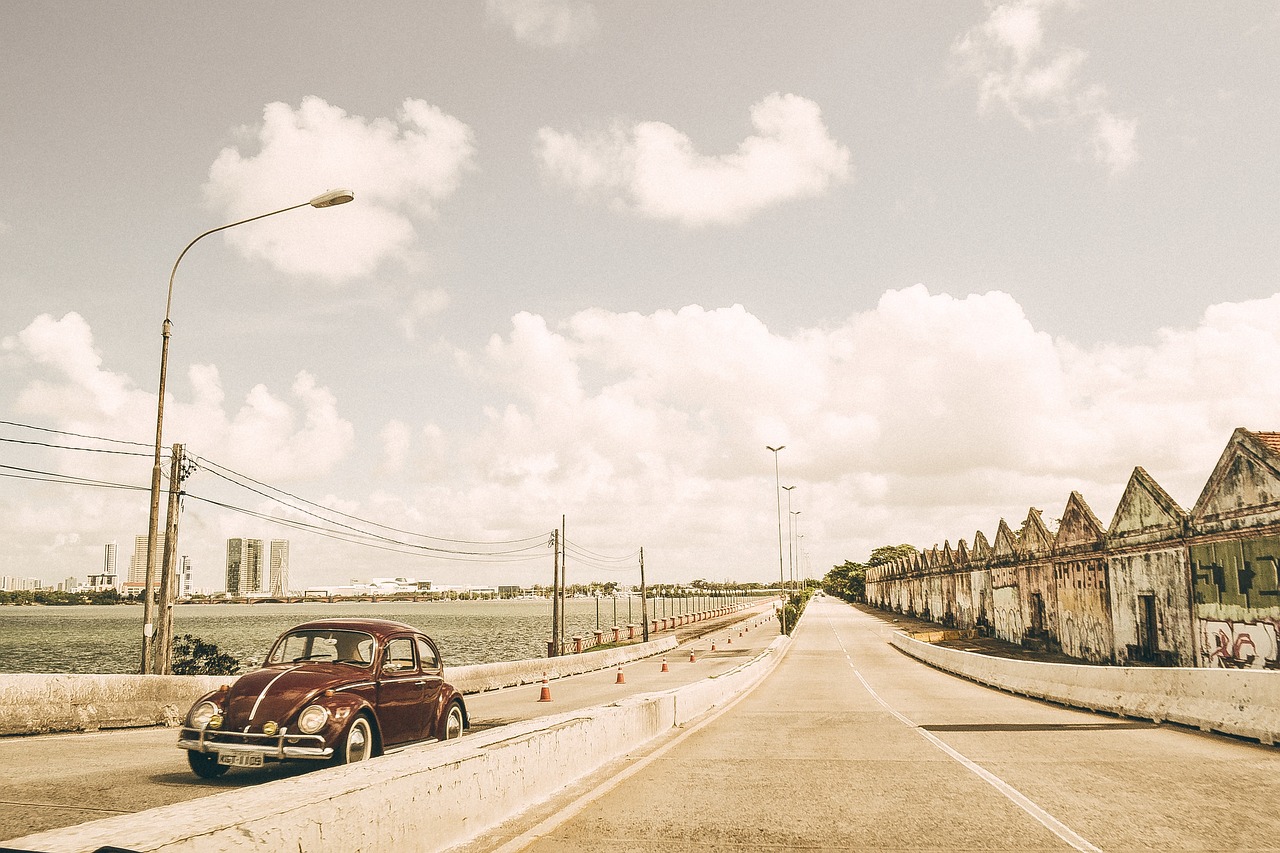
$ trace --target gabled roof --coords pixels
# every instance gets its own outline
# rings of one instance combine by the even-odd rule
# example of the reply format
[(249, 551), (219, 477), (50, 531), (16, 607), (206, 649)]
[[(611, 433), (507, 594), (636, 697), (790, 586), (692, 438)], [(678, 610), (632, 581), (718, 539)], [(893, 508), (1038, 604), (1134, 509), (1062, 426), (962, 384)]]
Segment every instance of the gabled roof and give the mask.
[(1031, 507), (1021, 530), (1021, 544), (1024, 551), (1029, 554), (1040, 554), (1049, 551), (1053, 544), (1053, 537), (1049, 532), (1041, 517), (1041, 510)]
[(940, 555), (940, 564), (947, 567), (951, 567), (955, 565), (954, 553), (952, 550), (948, 540), (946, 540), (942, 551)]
[(1101, 523), (1078, 491), (1072, 491), (1068, 499), (1054, 542), (1054, 548), (1068, 548), (1089, 545), (1095, 545), (1102, 541), (1105, 531)]
[(1138, 537), (1149, 538), (1160, 538), (1181, 535), (1188, 515), (1174, 500), (1140, 465), (1134, 469), (1119, 503), (1107, 532), (1108, 537), (1121, 539)]
[(1198, 531), (1238, 527), (1240, 519), (1273, 516), (1280, 519), (1280, 433), (1255, 433), (1238, 427), (1233, 434), (1191, 512), (1192, 524)]
[(973, 548), (970, 555), (972, 560), (977, 561), (984, 561), (990, 559), (991, 555), (991, 548), (984, 534), (980, 530), (975, 532)]
[(967, 565), (970, 560), (970, 554), (965, 540), (961, 539), (958, 543), (955, 555), (956, 565)]
[(1021, 550), (1018, 538), (1009, 527), (1002, 517), (999, 523), (992, 550), (992, 557), (998, 559), (1018, 556)]

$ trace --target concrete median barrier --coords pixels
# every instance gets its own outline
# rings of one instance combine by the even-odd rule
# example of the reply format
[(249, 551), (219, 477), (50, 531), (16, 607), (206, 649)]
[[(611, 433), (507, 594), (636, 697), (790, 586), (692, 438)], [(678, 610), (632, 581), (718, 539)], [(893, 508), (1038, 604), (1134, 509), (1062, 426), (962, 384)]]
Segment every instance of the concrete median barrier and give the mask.
[(889, 640), (897, 649), (937, 668), (1006, 691), (1076, 707), (1159, 722), (1168, 721), (1274, 744), (1280, 739), (1280, 673), (1229, 669), (1122, 667), (1031, 662), (984, 655), (931, 645), (896, 632)]
[(12, 847), (56, 853), (79, 853), (110, 845), (148, 853), (212, 853), (298, 849), (314, 853), (407, 850), (436, 851), (465, 842), (551, 796), (595, 769), (752, 688), (775, 667), (790, 640), (779, 637), (765, 652), (734, 670), (673, 690), (630, 697), (611, 704), (483, 731), (454, 742), (412, 749), (377, 760), (213, 795), (202, 799), (5, 841)]
[[(235, 677), (69, 674), (0, 674), (0, 736), (41, 734), (118, 728), (178, 725), (193, 702), (202, 694), (234, 681)], [(537, 659), (447, 668), (446, 677), (466, 694), (539, 681), (545, 672), (551, 679), (601, 669), (671, 650), (678, 644), (674, 636), (658, 640), (551, 659)]]

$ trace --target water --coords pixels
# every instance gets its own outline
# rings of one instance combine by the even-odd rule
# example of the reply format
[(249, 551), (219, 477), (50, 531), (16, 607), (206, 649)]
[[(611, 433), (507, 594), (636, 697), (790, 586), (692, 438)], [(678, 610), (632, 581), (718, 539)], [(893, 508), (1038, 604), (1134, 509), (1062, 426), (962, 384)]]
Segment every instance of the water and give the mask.
[[(551, 602), (548, 598), (486, 601), (368, 602), (238, 605), (234, 604), (178, 605), (174, 608), (174, 635), (192, 634), (246, 663), (262, 659), (277, 636), (295, 625), (312, 619), (335, 617), (375, 617), (403, 622), (421, 629), (436, 641), (446, 665), (453, 666), (545, 657), (550, 636)], [(0, 673), (136, 673), (139, 669), (142, 623), (142, 606), (0, 607)], [(589, 635), (596, 625), (596, 600), (588, 598), (567, 599), (566, 636)], [(600, 626), (613, 626), (613, 599), (600, 600)], [(617, 600), (619, 625), (627, 622), (627, 599)], [(673, 602), (667, 605), (669, 613), (687, 611), (688, 604)], [(632, 601), (632, 621), (640, 622), (640, 601)]]

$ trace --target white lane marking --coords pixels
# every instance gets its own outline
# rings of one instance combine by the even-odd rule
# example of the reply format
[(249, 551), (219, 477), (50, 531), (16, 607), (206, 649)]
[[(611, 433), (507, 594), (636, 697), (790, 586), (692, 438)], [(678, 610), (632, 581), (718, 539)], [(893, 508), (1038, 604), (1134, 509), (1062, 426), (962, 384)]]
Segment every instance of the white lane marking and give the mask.
[(922, 728), (888, 704), (871, 686), (856, 667), (848, 651), (834, 626), (827, 620), (854, 674), (866, 690), (887, 712), (919, 734), (950, 757), (985, 781), (1069, 845), (1082, 853), (1104, 853), (1101, 849), (1090, 843), (1027, 797), (1000, 778), (957, 751), (932, 733)]

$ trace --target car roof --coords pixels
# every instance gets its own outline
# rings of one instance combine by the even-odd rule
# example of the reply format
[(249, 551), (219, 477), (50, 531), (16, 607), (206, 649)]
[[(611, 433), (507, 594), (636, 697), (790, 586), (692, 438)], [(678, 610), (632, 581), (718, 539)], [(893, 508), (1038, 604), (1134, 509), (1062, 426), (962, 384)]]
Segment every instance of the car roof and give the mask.
[(409, 632), (425, 636), (424, 632), (414, 626), (390, 620), (363, 618), (328, 618), (301, 623), (284, 633), (301, 630), (344, 630), (359, 631), (371, 634), (380, 641), (392, 635)]

